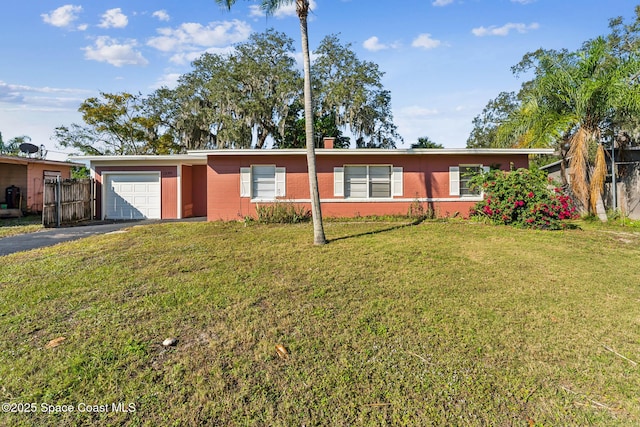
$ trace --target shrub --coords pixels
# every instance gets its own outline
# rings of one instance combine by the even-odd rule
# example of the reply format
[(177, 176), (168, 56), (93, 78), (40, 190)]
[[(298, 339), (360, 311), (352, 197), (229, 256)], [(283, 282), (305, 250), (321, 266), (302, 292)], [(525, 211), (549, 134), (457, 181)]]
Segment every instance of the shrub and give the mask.
[(261, 223), (290, 223), (290, 224), (303, 222), (309, 220), (311, 216), (311, 212), (303, 206), (300, 206), (293, 203), (285, 202), (276, 202), (271, 204), (259, 205), (256, 206), (257, 217), (257, 221)]
[(554, 186), (544, 172), (536, 170), (520, 169), (510, 172), (495, 170), (475, 176), (471, 181), (472, 188), (480, 188), (484, 194), (484, 199), (476, 204), (470, 214), (475, 217), (485, 218), (494, 223), (504, 224), (527, 228), (546, 229), (560, 229), (566, 226), (563, 220), (578, 218), (576, 210), (571, 198), (561, 188)]
[(411, 204), (408, 209), (407, 216), (409, 218), (421, 221), (422, 220), (431, 219), (435, 219), (436, 215), (433, 209), (429, 207), (425, 207), (423, 203), (416, 197), (416, 198)]

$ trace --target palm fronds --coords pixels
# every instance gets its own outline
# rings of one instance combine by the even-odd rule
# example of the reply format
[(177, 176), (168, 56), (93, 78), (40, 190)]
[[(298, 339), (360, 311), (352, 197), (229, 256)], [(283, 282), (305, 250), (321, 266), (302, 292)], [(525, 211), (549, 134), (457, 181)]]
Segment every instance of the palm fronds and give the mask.
[(580, 127), (570, 138), (570, 148), (568, 154), (570, 158), (569, 162), (570, 170), (569, 176), (572, 190), (576, 198), (581, 202), (584, 207), (588, 207), (589, 197), (588, 174), (588, 153), (590, 134), (584, 127)]
[(592, 212), (596, 212), (596, 205), (600, 196), (601, 196), (607, 171), (606, 160), (603, 144), (598, 144), (594, 166), (594, 168), (590, 182), (590, 206)]

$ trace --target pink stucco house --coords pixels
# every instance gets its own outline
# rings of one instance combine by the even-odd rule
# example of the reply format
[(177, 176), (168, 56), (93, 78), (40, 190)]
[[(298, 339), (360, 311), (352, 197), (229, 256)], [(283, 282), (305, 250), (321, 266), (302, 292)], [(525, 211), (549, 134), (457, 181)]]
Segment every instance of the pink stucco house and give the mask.
[(0, 156), (0, 189), (2, 192), (0, 195), (0, 205), (11, 205), (10, 201), (6, 199), (6, 187), (13, 187), (19, 195), (19, 199), (15, 207), (16, 208), (29, 213), (38, 213), (43, 211), (43, 200), (44, 180), (59, 177), (62, 179), (67, 179), (71, 177), (71, 171), (74, 166), (82, 166), (82, 164), (24, 157), (14, 156)]
[[(79, 158), (89, 162), (92, 175), (98, 184), (96, 193), (99, 217), (109, 219), (150, 218), (184, 218), (194, 216), (206, 216), (209, 221), (242, 219), (256, 216), (256, 205), (281, 201), (309, 206), (310, 200), (305, 149), (285, 150), (225, 150), (193, 151), (183, 155), (149, 156), (97, 156)], [(548, 149), (336, 149), (316, 149), (318, 181), (323, 215), (327, 217), (347, 217), (377, 215), (406, 215), (412, 203), (419, 202), (441, 216), (458, 214), (465, 217), (481, 196), (470, 191), (468, 187), (469, 174), (489, 167), (504, 169), (528, 167), (530, 155), (553, 153)]]

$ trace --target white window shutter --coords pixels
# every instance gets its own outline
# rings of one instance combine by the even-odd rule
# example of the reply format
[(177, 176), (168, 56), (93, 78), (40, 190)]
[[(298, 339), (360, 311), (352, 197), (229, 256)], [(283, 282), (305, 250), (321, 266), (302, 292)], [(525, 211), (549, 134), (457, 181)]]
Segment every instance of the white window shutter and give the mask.
[(393, 167), (392, 174), (392, 196), (403, 196), (403, 167)]
[(334, 167), (334, 197), (344, 197), (344, 167)]
[(449, 169), (450, 192), (450, 195), (455, 196), (460, 196), (460, 174), (458, 166), (450, 166)]
[(284, 197), (286, 194), (286, 177), (285, 179), (286, 169), (283, 167), (279, 167), (281, 168), (275, 167), (275, 197)]
[(251, 197), (251, 168), (245, 167), (240, 168), (240, 197)]

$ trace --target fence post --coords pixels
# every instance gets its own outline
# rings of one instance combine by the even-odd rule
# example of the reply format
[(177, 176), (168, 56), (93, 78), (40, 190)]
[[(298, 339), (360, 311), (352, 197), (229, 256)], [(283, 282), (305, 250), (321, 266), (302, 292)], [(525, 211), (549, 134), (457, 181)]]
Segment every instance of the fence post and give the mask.
[(45, 177), (43, 180), (43, 196), (42, 217), (42, 223), (43, 227), (46, 227), (46, 220), (47, 208), (46, 210), (47, 204), (47, 193), (48, 195), (47, 186), (47, 181)]
[(56, 189), (55, 193), (56, 203), (56, 227), (60, 228), (61, 224), (61, 216), (62, 204), (61, 197), (62, 199), (61, 190), (61, 177), (57, 175), (56, 180)]
[(93, 220), (97, 218), (95, 218), (96, 212), (95, 200), (96, 190), (96, 182), (94, 178), (90, 178), (90, 220)]

